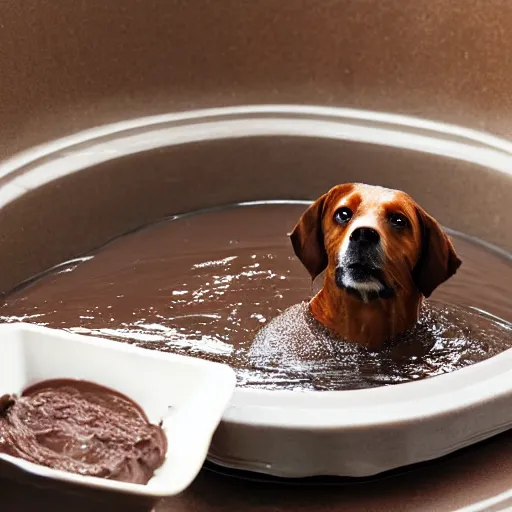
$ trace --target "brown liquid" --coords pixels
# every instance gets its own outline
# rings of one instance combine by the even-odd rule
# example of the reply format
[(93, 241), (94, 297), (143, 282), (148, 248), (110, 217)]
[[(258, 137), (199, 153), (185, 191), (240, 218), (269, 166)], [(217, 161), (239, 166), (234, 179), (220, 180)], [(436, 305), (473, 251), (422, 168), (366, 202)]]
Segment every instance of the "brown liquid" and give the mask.
[[(265, 357), (247, 357), (252, 340), (259, 329), (288, 308), (311, 296), (313, 292), (309, 276), (293, 253), (287, 234), (305, 209), (304, 204), (262, 204), (245, 206), (236, 206), (170, 219), (117, 239), (88, 258), (63, 265), (6, 298), (1, 312), (5, 322), (24, 321), (84, 334), (101, 336), (158, 350), (185, 354), (228, 363), (237, 371), (239, 385), (272, 389), (342, 389), (407, 381), (451, 371), (465, 364), (454, 365), (452, 361), (461, 359), (457, 342), (443, 346), (453, 357), (429, 371), (429, 364), (420, 368), (414, 359), (388, 366), (384, 374), (371, 375), (375, 355), (364, 356), (370, 364), (363, 373), (348, 358), (343, 370), (332, 368), (332, 360), (315, 362), (315, 374), (325, 373), (321, 383), (307, 374), (312, 368), (301, 367), (300, 361), (283, 367), (268, 364)], [(462, 306), (472, 306), (512, 322), (512, 267), (508, 259), (456, 235), (454, 242), (463, 264), (457, 275), (437, 290), (433, 299)], [(509, 330), (493, 320), (485, 318), (496, 332), (491, 339), (472, 340), (474, 350), (466, 364), (483, 359), (512, 346)], [(474, 312), (458, 309), (439, 310), (447, 331), (452, 320), (458, 325), (475, 317)]]
[(163, 430), (158, 426), (150, 424), (141, 408), (127, 397), (109, 389), (90, 382), (63, 379), (40, 382), (26, 389), (21, 396), (7, 395), (0, 397), (0, 451), (43, 466), (88, 476), (92, 476), (133, 483), (146, 484), (164, 461), (167, 443)]

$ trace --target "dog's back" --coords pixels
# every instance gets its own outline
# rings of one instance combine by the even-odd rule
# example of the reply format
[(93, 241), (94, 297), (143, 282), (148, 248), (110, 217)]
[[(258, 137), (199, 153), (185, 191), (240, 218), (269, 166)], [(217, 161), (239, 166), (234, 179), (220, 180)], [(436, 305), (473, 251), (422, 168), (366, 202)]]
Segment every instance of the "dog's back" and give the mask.
[(249, 356), (252, 363), (264, 366), (273, 365), (299, 367), (305, 364), (325, 361), (333, 357), (332, 342), (332, 336), (327, 329), (314, 319), (309, 309), (308, 302), (304, 301), (287, 309), (281, 314), (277, 316), (257, 332), (250, 349)]

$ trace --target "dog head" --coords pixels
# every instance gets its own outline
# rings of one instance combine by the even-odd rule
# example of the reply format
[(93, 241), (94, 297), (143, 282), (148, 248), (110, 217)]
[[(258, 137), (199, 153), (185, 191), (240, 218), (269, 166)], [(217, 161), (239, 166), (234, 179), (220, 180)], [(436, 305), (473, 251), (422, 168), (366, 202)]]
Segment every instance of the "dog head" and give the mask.
[(363, 299), (390, 298), (400, 292), (415, 289), (425, 297), (429, 297), (438, 286), (455, 274), (461, 263), (450, 240), (436, 221), (405, 193), (380, 187), (358, 184), (343, 184), (335, 187), (315, 201), (302, 216), (291, 234), (291, 241), (296, 255), (310, 273), (313, 279), (327, 268), (326, 278), (333, 280), (337, 287)]

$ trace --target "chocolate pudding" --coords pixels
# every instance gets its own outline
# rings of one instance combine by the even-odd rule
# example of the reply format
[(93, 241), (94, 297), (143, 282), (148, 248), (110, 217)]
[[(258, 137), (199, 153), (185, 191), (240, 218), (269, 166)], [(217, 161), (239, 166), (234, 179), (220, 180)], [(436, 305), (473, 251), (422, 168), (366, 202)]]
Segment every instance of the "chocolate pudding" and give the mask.
[(51, 468), (87, 476), (97, 477), (138, 484), (146, 484), (164, 461), (168, 442), (163, 431), (159, 426), (150, 424), (141, 408), (131, 400), (119, 393), (89, 382), (70, 380), (49, 380), (37, 384), (26, 389), (21, 396), (7, 395), (0, 397), (0, 452)]
[[(509, 258), (461, 236), (452, 237), (463, 264), (456, 275), (436, 291), (422, 317), (430, 326), (421, 338), (402, 344), (404, 353), (394, 352), (387, 360), (363, 350), (355, 354), (343, 344), (337, 345), (338, 355), (328, 350), (312, 361), (293, 354), (293, 333), (262, 352), (258, 331), (291, 306), (299, 308), (296, 327), (308, 319), (300, 317), (302, 303), (316, 292), (308, 273), (294, 255), (288, 235), (306, 207), (304, 203), (238, 205), (174, 217), (119, 238), (88, 256), (61, 265), (7, 296), (0, 312), (4, 322), (28, 322), (87, 335), (100, 336), (157, 350), (195, 356), (229, 364), (236, 370), (239, 386), (268, 389), (323, 390), (349, 389), (405, 382), (452, 371), (492, 356), (512, 346), (510, 323), (512, 316), (512, 267)], [(253, 340), (258, 343), (250, 350)]]

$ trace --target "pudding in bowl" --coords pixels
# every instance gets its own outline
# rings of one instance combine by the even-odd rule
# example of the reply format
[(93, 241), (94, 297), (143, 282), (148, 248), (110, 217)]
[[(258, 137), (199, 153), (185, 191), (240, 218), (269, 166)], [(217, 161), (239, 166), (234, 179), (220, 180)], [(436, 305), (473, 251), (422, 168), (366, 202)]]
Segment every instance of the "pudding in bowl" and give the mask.
[(96, 383), (73, 379), (54, 379), (40, 382), (25, 389), (21, 395), (5, 394), (0, 397), (0, 452), (36, 464), (81, 475), (103, 478), (137, 484), (147, 484), (156, 471), (164, 463), (167, 447), (167, 439), (161, 425), (153, 425), (149, 423), (141, 407), (125, 396)]

